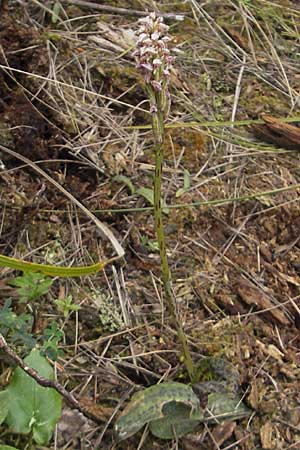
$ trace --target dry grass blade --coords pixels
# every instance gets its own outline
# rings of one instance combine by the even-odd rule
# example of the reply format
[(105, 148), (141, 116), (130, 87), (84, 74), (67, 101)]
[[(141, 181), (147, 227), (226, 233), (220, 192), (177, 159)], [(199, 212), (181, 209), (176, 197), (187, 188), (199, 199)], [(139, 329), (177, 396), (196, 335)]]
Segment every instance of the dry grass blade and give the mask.
[[(62, 0), (62, 3), (71, 4), (77, 5), (82, 7), (89, 8), (100, 11), (110, 14), (124, 15), (129, 16), (146, 17), (149, 13), (148, 11), (142, 11), (133, 9), (129, 9), (99, 4), (83, 0)], [(167, 14), (161, 13), (161, 16), (172, 19), (181, 20), (181, 14), (175, 14), (169, 13)]]

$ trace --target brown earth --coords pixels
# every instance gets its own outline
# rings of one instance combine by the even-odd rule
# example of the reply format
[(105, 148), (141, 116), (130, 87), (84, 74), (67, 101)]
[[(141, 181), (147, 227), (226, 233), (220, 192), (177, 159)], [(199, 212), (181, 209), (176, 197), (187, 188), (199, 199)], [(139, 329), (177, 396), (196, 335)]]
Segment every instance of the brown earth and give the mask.
[[(252, 198), (215, 206), (211, 204), (172, 208), (165, 219), (169, 256), (176, 296), (194, 359), (209, 355), (229, 359), (240, 372), (239, 389), (246, 403), (253, 411), (251, 418), (204, 428), (180, 440), (176, 447), (148, 436), (140, 448), (141, 433), (114, 447), (110, 417), (117, 405), (122, 409), (130, 396), (132, 385), (153, 385), (164, 375), (175, 380), (185, 369), (178, 361), (179, 348), (174, 331), (162, 309), (159, 259), (155, 247), (154, 219), (150, 210), (129, 211), (147, 206), (145, 199), (129, 191), (128, 179), (137, 187), (152, 187), (153, 159), (150, 131), (125, 128), (148, 123), (148, 117), (143, 111), (131, 109), (130, 105), (138, 105), (146, 98), (131, 57), (90, 39), (91, 31), (99, 37), (96, 21), (103, 21), (115, 31), (135, 27), (135, 16), (102, 15), (96, 19), (87, 15), (91, 10), (67, 4), (62, 22), (52, 23), (49, 13), (32, 2), (22, 8), (13, 3), (2, 11), (0, 35), (0, 155), (3, 165), (0, 175), (1, 232), (0, 254), (49, 263), (58, 260), (65, 264), (85, 265), (111, 254), (110, 248), (91, 222), (60, 192), (29, 167), (5, 152), (5, 146), (34, 161), (109, 226), (126, 251), (124, 260), (93, 277), (76, 280), (56, 280), (47, 299), (36, 310), (39, 332), (55, 317), (65, 332), (64, 355), (59, 362), (58, 377), (103, 422), (100, 426), (68, 409), (64, 412), (57, 448), (52, 444), (46, 448), (83, 449), (91, 448), (148, 449), (300, 449), (300, 326), (299, 153), (274, 137), (274, 131), (258, 123), (259, 141), (248, 127), (200, 126), (167, 129), (164, 189), (168, 205), (248, 196)], [(214, 21), (204, 21), (200, 29), (188, 5), (174, 5), (175, 11), (188, 15), (183, 23), (172, 22), (171, 30), (184, 52), (178, 55), (172, 86), (173, 105), (169, 122), (226, 121), (231, 119), (243, 49), (247, 60), (235, 120), (257, 119), (261, 112), (284, 119), (299, 114), (296, 97), (299, 87), (299, 63), (297, 59), (300, 11), (297, 2), (284, 1), (285, 10), (262, 1), (244, 2), (237, 9), (229, 2), (211, 1), (205, 10)], [(73, 314), (65, 322), (52, 300), (69, 294), (81, 305), (77, 320)], [(15, 292), (10, 291), (7, 281), (14, 273), (6, 268), (1, 268), (1, 306), (10, 292), (17, 310)], [(1, 426), (0, 442), (26, 449), (27, 442), (19, 442)], [(180, 197), (175, 194), (183, 185), (184, 170), (188, 171), (191, 184)], [(261, 192), (285, 188), (296, 185), (293, 189), (262, 196)], [(86, 36), (66, 18), (77, 19)], [(252, 14), (248, 31), (245, 24), (246, 10)], [(78, 421), (81, 432), (74, 436), (72, 425)], [(278, 60), (284, 68), (289, 85), (282, 83), (284, 78)], [(141, 9), (140, 2), (131, 1), (130, 8)], [(110, 299), (105, 316), (104, 298)], [(115, 104), (107, 99), (119, 99), (125, 103)], [(4, 359), (1, 363), (3, 371), (8, 367)], [(161, 8), (169, 13), (167, 2)], [(108, 2), (120, 7), (122, 2)]]

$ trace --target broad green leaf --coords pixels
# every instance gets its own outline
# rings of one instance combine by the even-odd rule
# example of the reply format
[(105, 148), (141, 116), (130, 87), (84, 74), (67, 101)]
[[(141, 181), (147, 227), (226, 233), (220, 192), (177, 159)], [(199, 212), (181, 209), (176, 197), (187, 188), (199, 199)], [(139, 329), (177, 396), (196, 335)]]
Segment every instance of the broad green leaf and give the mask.
[[(61, 411), (61, 397), (53, 388), (45, 388), (41, 386), (21, 369), (16, 368), (11, 382), (7, 389), (9, 396), (9, 411), (6, 420), (7, 424), (14, 432), (27, 434), (31, 432), (36, 443), (40, 445), (44, 445), (48, 443), (51, 437), (56, 424), (60, 417)], [(29, 355), (24, 361), (29, 366), (33, 368), (42, 376), (48, 379), (54, 379), (54, 373), (52, 368), (45, 358), (41, 356), (39, 350), (33, 349)]]
[[(8, 413), (8, 399), (9, 397), (7, 391), (6, 392), (5, 390), (0, 392), (0, 424), (4, 421)], [(1, 450), (1, 447), (0, 449)]]
[[(199, 424), (199, 420), (195, 420), (191, 419), (191, 407), (183, 403), (172, 401), (163, 408), (164, 418), (151, 421), (149, 425), (149, 429), (153, 435), (162, 439), (171, 439), (175, 437), (180, 437), (188, 433), (192, 432), (194, 428)], [(198, 410), (198, 416), (202, 415), (203, 417), (203, 412)]]
[[(175, 415), (177, 422), (188, 419), (194, 413), (200, 413), (200, 403), (198, 398), (190, 386), (176, 382), (170, 382), (152, 386), (142, 391), (135, 394), (123, 412), (122, 416), (117, 421), (114, 428), (116, 439), (119, 441), (126, 439), (137, 432), (146, 424), (150, 423), (159, 419), (163, 422), (171, 415)], [(181, 409), (177, 411), (173, 409), (174, 403)]]
[[(154, 206), (154, 193), (153, 189), (143, 187), (136, 189), (136, 194), (137, 194), (145, 198), (150, 204), (150, 205)], [(162, 209), (163, 213), (168, 214), (169, 214), (169, 209), (166, 205), (166, 204), (162, 199)]]
[(242, 402), (240, 398), (236, 397), (229, 393), (212, 393), (208, 395), (208, 402), (206, 410), (195, 410), (191, 413), (184, 404), (172, 402), (166, 405), (163, 410), (164, 418), (155, 420), (150, 422), (149, 428), (152, 434), (161, 439), (171, 439), (175, 437), (180, 437), (192, 431), (200, 423), (216, 423), (217, 421), (228, 420), (234, 420), (249, 416), (251, 412)]
[[(134, 395), (115, 425), (114, 430), (117, 441), (125, 440), (140, 430), (144, 425), (149, 424), (149, 428), (153, 435), (162, 439), (171, 439), (175, 437), (180, 437), (191, 431), (200, 423), (211, 422), (215, 423), (222, 420), (235, 420), (249, 415), (250, 411), (242, 402), (240, 398), (234, 396), (233, 392), (217, 393), (208, 393), (208, 401), (207, 408), (201, 409), (199, 399), (190, 386), (181, 383), (171, 382), (150, 387)], [(208, 385), (203, 382), (203, 387)], [(222, 382), (218, 385), (222, 387)]]
[[(223, 420), (234, 420), (245, 417), (249, 416), (251, 413), (250, 409), (242, 402), (241, 398), (230, 393), (212, 393), (208, 395), (208, 402), (207, 409), (204, 415), (203, 421), (208, 423), (211, 422), (215, 423), (216, 420), (220, 421)], [(197, 419), (197, 413), (192, 417)]]

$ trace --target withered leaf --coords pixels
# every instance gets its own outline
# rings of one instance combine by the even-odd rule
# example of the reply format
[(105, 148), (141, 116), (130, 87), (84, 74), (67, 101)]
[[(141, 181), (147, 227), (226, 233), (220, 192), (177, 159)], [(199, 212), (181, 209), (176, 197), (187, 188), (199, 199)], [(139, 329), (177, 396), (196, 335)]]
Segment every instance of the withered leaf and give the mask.
[(221, 446), (225, 441), (231, 437), (236, 427), (236, 422), (230, 421), (231, 420), (227, 420), (222, 423), (219, 423), (213, 431), (212, 433), (214, 440), (218, 446)]
[(226, 27), (228, 26), (223, 26), (223, 28), (226, 32), (241, 48), (247, 52), (249, 51), (248, 43), (245, 38), (241, 35), (241, 33), (237, 31), (232, 28)]
[(241, 277), (239, 277), (236, 284), (236, 288), (238, 293), (243, 301), (249, 305), (253, 305), (259, 310), (267, 310), (266, 313), (270, 315), (275, 321), (280, 323), (283, 325), (287, 325), (290, 323), (288, 319), (285, 315), (283, 311), (278, 308), (274, 308), (274, 305), (264, 292), (259, 289), (253, 284)]
[(88, 416), (89, 414), (95, 421), (95, 417), (99, 422), (107, 422), (107, 421), (111, 416), (115, 410), (115, 409), (110, 407), (104, 406), (98, 403), (96, 403), (87, 397), (80, 397), (79, 399), (80, 405), (84, 408)]
[(272, 437), (272, 436), (274, 432), (272, 424), (270, 422), (266, 422), (261, 428), (260, 433), (262, 448), (266, 450), (270, 450), (276, 448), (274, 447), (274, 443)]
[(264, 120), (265, 124), (256, 124), (251, 126), (251, 130), (252, 130), (256, 137), (263, 140), (274, 144), (279, 147), (289, 149), (296, 150), (300, 150), (300, 128), (296, 126), (286, 123), (274, 117), (262, 113), (261, 118)]

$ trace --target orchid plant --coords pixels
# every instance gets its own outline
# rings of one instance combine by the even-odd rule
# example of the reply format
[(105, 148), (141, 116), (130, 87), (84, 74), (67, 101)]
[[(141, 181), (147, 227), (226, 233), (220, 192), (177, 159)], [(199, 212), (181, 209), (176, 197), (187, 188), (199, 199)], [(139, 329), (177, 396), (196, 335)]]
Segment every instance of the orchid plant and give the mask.
[(170, 80), (170, 72), (175, 59), (172, 55), (168, 46), (172, 39), (168, 33), (169, 28), (163, 21), (163, 17), (156, 17), (156, 13), (152, 13), (147, 17), (139, 20), (140, 27), (137, 33), (138, 37), (136, 49), (134, 53), (137, 63), (137, 67), (143, 75), (150, 103), (150, 111), (152, 118), (152, 127), (155, 149), (154, 203), (154, 207), (155, 225), (159, 249), (161, 264), (161, 269), (165, 298), (171, 319), (177, 331), (178, 339), (182, 347), (183, 356), (187, 371), (191, 380), (193, 377), (193, 365), (186, 337), (178, 313), (176, 301), (172, 288), (171, 272), (169, 266), (166, 247), (161, 199), (162, 171), (164, 156), (164, 140), (165, 136), (164, 123), (170, 108), (170, 94), (168, 88)]
[[(153, 435), (161, 439), (167, 439), (178, 438), (193, 430), (200, 423), (215, 420), (214, 415), (220, 418), (241, 418), (249, 415), (249, 411), (243, 404), (235, 389), (230, 389), (231, 381), (236, 379), (236, 374), (224, 361), (217, 358), (203, 367), (211, 367), (213, 372), (226, 374), (226, 380), (215, 382), (217, 389), (215, 394), (211, 383), (201, 382), (198, 385), (199, 392), (207, 392), (207, 409), (202, 406), (199, 397), (190, 385), (171, 381), (158, 384), (135, 393), (115, 423), (114, 430), (116, 440), (121, 441), (133, 435), (147, 424)], [(161, 201), (162, 169), (164, 158), (164, 123), (170, 107), (170, 97), (168, 89), (170, 78), (170, 73), (174, 59), (168, 47), (171, 38), (168, 33), (168, 26), (163, 23), (163, 19), (153, 13), (140, 21), (140, 27), (138, 33), (137, 47), (134, 53), (137, 62), (137, 66), (143, 74), (150, 102), (150, 111), (152, 118), (152, 128), (155, 150), (154, 207), (155, 225), (160, 255), (162, 279), (164, 290), (164, 295), (172, 323), (176, 329), (178, 338), (182, 348), (183, 359), (193, 387), (201, 374), (201, 367), (194, 368), (187, 341), (177, 309), (176, 299), (172, 287), (171, 273), (167, 255)], [(224, 393), (217, 393), (220, 388), (225, 389)]]

